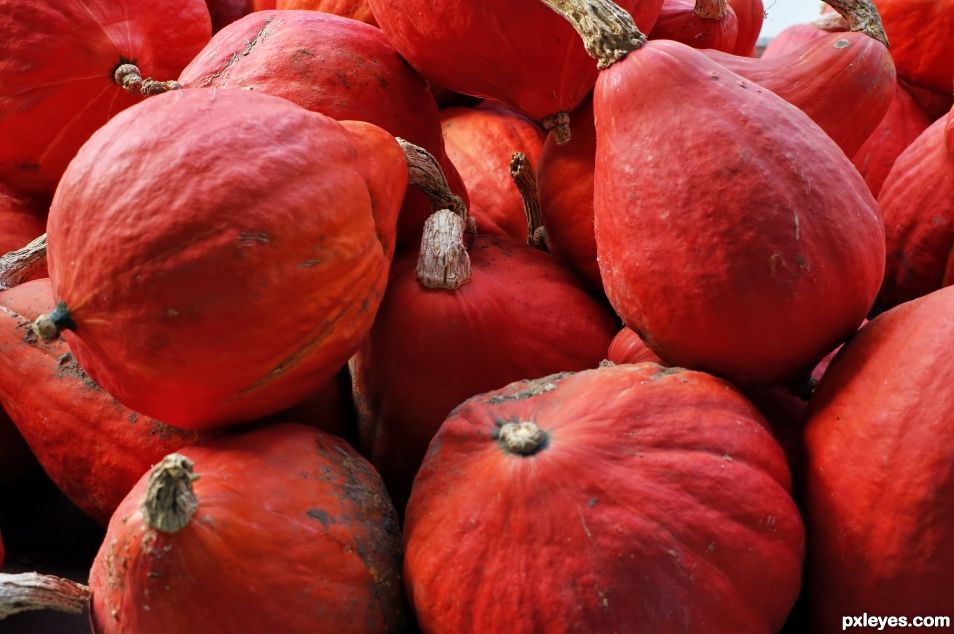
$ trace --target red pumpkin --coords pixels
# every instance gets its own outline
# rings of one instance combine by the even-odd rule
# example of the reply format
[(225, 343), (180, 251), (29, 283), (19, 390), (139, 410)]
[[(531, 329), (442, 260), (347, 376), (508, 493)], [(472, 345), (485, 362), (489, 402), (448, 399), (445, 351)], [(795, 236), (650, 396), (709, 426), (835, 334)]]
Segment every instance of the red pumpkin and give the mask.
[(663, 364), (662, 360), (646, 345), (632, 329), (625, 327), (618, 332), (611, 342), (606, 355), (607, 360), (616, 364), (631, 364), (649, 362)]
[(253, 10), (255, 11), (272, 10), (276, 9), (276, 0), (252, 0)]
[[(335, 119), (367, 121), (428, 150), (437, 158), (454, 192), (467, 200), (464, 186), (454, 166), (445, 154), (437, 108), (424, 82), (386, 41), (380, 30), (359, 22), (315, 11), (257, 12), (231, 25), (216, 36), (183, 71), (178, 80), (185, 86), (209, 88), (241, 88), (283, 97), (309, 110), (322, 113)], [(424, 221), (433, 211), (429, 202), (421, 192), (413, 191), (408, 194), (400, 215), (398, 228), (399, 242), (416, 246)]]
[(174, 428), (125, 408), (94, 382), (81, 368), (62, 339), (44, 343), (31, 334), (30, 323), (42, 313), (50, 310), (54, 304), (50, 280), (44, 279), (26, 283), (0, 293), (0, 400), (49, 477), (73, 503), (103, 525), (142, 473), (163, 456), (185, 445), (198, 443), (204, 436)]
[[(45, 232), (45, 223), (43, 216), (46, 210), (38, 206), (35, 202), (25, 197), (16, 195), (0, 184), (0, 255), (23, 248)], [(37, 279), (46, 276), (45, 266), (39, 266), (33, 273), (29, 275), (27, 279)]]
[(829, 135), (849, 157), (854, 155), (883, 119), (896, 93), (897, 82), (893, 63), (887, 48), (880, 41), (861, 32), (827, 33), (785, 53), (767, 58), (751, 58), (725, 54), (718, 51), (704, 51), (709, 57), (724, 67), (766, 88), (802, 110)]
[(738, 22), (738, 30), (735, 47), (731, 52), (737, 55), (752, 57), (755, 53), (755, 49), (765, 16), (764, 6), (762, 0), (729, 0), (728, 4), (737, 16)]
[(105, 539), (90, 571), (91, 619), (97, 634), (128, 632), (148, 634), (191, 631), (313, 633), (400, 632), (404, 621), (400, 531), (395, 514), (376, 472), (342, 440), (296, 424), (279, 424), (168, 455), (136, 484), (113, 516)]
[(291, 10), (298, 9), (320, 11), (360, 21), (373, 26), (378, 26), (367, 0), (278, 0), (273, 8), (284, 10)]
[(828, 31), (821, 29), (815, 24), (795, 24), (781, 30), (767, 45), (760, 58), (770, 59), (777, 56), (789, 54), (793, 50), (800, 50), (807, 43), (826, 35)]
[(596, 242), (593, 227), (593, 175), (596, 138), (591, 97), (587, 97), (570, 118), (571, 138), (568, 143), (560, 144), (553, 138), (547, 138), (542, 149), (537, 171), (539, 195), (548, 248), (550, 252), (585, 280), (590, 288), (602, 294), (603, 286), (597, 262)]
[(113, 76), (121, 65), (130, 62), (137, 66), (141, 76), (171, 81), (209, 39), (211, 26), (206, 4), (201, 0), (171, 0), (158, 3), (124, 0), (91, 3), (83, 0), (0, 0), (0, 81), (0, 180), (26, 193), (50, 197), (68, 163), (93, 132), (120, 111), (143, 99), (141, 95), (127, 93)]
[(391, 135), (368, 123), (343, 124), (258, 91), (187, 89), (155, 97), (114, 118), (91, 138), (68, 168), (54, 199), (48, 223), (49, 266), (58, 308), (37, 326), (41, 334), (62, 329), (76, 359), (95, 381), (129, 408), (183, 428), (203, 428), (258, 418), (293, 405), (327, 382), (354, 352), (370, 328), (386, 282), (396, 218), (407, 180), (407, 166), (401, 149)]
[[(478, 235), (468, 249), (464, 249), (462, 219), (448, 210), (433, 215), (426, 226), (420, 255), (408, 252), (396, 258), (385, 298), (370, 334), (352, 364), (362, 450), (379, 470), (399, 510), (404, 508), (414, 475), (436, 430), (451, 410), (465, 399), (521, 377), (595, 367), (603, 357), (618, 326), (611, 313), (587, 294), (570, 272), (559, 266), (550, 255), (505, 237)], [(456, 230), (456, 237), (434, 250), (443, 233)]]
[(721, 67), (698, 51), (672, 41), (652, 41), (601, 73), (593, 99), (598, 141), (595, 176), (595, 229), (604, 288), (617, 313), (667, 363), (714, 372), (741, 385), (773, 385), (796, 379), (856, 328), (871, 307), (883, 274), (884, 235), (877, 204), (845, 154), (803, 113), (770, 92)]
[(694, 48), (703, 49), (713, 49), (730, 52), (735, 49), (738, 32), (738, 21), (735, 12), (726, 0), (664, 0), (661, 12), (655, 26), (649, 35), (650, 39), (664, 39), (678, 41)]
[(931, 125), (898, 157), (886, 179), (878, 199), (884, 218), (887, 246), (887, 262), (884, 282), (879, 299), (883, 307), (889, 307), (927, 294), (944, 286), (954, 284), (954, 276), (948, 272), (954, 259), (954, 114), (949, 114)]
[(808, 592), (814, 616), (811, 632), (840, 632), (842, 615), (859, 615), (877, 605), (878, 614), (900, 616), (950, 615), (954, 606), (949, 589), (954, 585), (954, 507), (947, 503), (954, 495), (954, 429), (950, 424), (954, 417), (954, 370), (946, 354), (954, 345), (954, 288), (946, 288), (882, 314), (861, 330), (837, 357), (822, 380), (812, 402), (806, 437), (808, 461), (806, 519), (810, 533)]
[(545, 133), (536, 123), (501, 104), (489, 102), (474, 108), (449, 108), (441, 111), (441, 125), (447, 154), (460, 173), (469, 194), (469, 211), (481, 233), (508, 236), (524, 242), (527, 237), (527, 221), (522, 196), (507, 174), (513, 152), (523, 152), (534, 167), (538, 164)]
[[(516, 2), (509, 0), (447, 0), (436, 3), (429, 0), (369, 0), (374, 15), (391, 44), (430, 82), (454, 91), (507, 103), (566, 138), (566, 114), (574, 109), (593, 87), (597, 71), (567, 20), (544, 3), (536, 0)], [(623, 10), (631, 12), (637, 24), (647, 33), (653, 28), (663, 0), (623, 0), (619, 4)]]
[(427, 632), (718, 632), (777, 633), (799, 592), (804, 540), (801, 518), (790, 496), (790, 478), (784, 456), (756, 410), (729, 385), (708, 375), (644, 362), (521, 382), (469, 399), (441, 426), (415, 483), (405, 526), (405, 581), (422, 629)]
[(951, 95), (954, 67), (954, 0), (877, 0), (877, 8), (891, 43), (891, 53), (897, 67), (899, 76), (915, 85), (945, 95)]
[(852, 157), (852, 162), (864, 178), (873, 195), (877, 197), (886, 178), (897, 158), (932, 122), (902, 85), (898, 83), (892, 100), (887, 112), (875, 129)]

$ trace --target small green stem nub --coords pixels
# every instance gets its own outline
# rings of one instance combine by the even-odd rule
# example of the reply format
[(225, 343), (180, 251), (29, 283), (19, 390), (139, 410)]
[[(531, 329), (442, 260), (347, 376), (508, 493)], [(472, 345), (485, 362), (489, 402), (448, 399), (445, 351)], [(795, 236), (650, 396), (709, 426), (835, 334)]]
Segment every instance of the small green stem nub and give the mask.
[(39, 338), (45, 341), (51, 341), (57, 338), (62, 330), (71, 330), (75, 331), (77, 327), (65, 303), (63, 302), (58, 302), (54, 310), (47, 314), (41, 315), (33, 322), (32, 328)]

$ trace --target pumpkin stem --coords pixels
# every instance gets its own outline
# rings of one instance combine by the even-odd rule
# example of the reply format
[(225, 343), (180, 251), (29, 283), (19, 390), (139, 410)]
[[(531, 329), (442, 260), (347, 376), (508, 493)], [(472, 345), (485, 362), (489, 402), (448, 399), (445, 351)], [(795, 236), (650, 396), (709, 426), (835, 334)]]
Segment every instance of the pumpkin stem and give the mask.
[(18, 285), (46, 265), (46, 234), (43, 234), (22, 248), (8, 253), (0, 257), (0, 290), (5, 290)]
[(721, 20), (725, 17), (727, 4), (726, 0), (695, 0), (694, 13), (699, 17), (703, 19), (717, 20)]
[(544, 447), (548, 439), (547, 434), (531, 421), (507, 423), (502, 426), (498, 433), (498, 437), (505, 450), (513, 454), (524, 456), (532, 455)]
[(425, 149), (411, 143), (400, 137), (395, 137), (404, 153), (408, 168), (408, 182), (422, 191), (430, 201), (434, 212), (445, 209), (453, 211), (466, 221), (468, 212), (462, 199), (451, 191), (441, 167), (436, 158)]
[(172, 80), (163, 82), (149, 78), (143, 79), (139, 68), (135, 64), (125, 63), (118, 66), (114, 72), (114, 81), (129, 93), (138, 93), (144, 96), (156, 95), (169, 91), (181, 89), (182, 86), (177, 82)]
[(848, 30), (862, 32), (879, 41), (888, 47), (889, 43), (879, 13), (871, 0), (823, 0), (847, 21)]
[(176, 533), (187, 525), (198, 509), (198, 500), (193, 491), (192, 482), (199, 478), (194, 472), (194, 465), (187, 457), (176, 453), (165, 456), (150, 472), (145, 498), (140, 507), (143, 519), (146, 525), (161, 532)]
[(65, 303), (59, 301), (52, 312), (41, 315), (32, 323), (32, 329), (39, 338), (44, 341), (51, 341), (57, 338), (62, 331), (67, 330), (76, 330), (76, 325)]
[(571, 140), (571, 131), (569, 114), (565, 112), (561, 112), (544, 118), (540, 123), (545, 130), (552, 133), (555, 141), (559, 145), (563, 145), (567, 143)]
[(30, 572), (17, 574), (0, 574), (0, 620), (21, 612), (46, 609), (69, 613), (81, 614), (89, 607), (90, 591), (87, 586), (59, 577)]
[(523, 200), (528, 229), (527, 234), (527, 243), (541, 250), (546, 250), (545, 235), (535, 173), (526, 155), (521, 152), (514, 152), (509, 166), (510, 174)]
[(416, 272), (419, 281), (425, 288), (455, 290), (470, 280), (471, 270), (469, 255), (464, 241), (467, 224), (465, 220), (449, 209), (442, 209), (431, 215), (425, 222)]
[(628, 53), (641, 47), (646, 41), (646, 37), (638, 29), (629, 13), (610, 0), (540, 0), (545, 4), (568, 21), (582, 38), (587, 53), (596, 60), (598, 69), (607, 68), (625, 57)]

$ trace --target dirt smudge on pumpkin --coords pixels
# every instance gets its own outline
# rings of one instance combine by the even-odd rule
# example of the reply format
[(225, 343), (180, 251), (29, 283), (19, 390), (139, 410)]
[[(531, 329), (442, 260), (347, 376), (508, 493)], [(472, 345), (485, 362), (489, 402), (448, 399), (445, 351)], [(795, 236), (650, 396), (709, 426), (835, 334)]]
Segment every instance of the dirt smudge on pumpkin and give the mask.
[(336, 523), (336, 520), (325, 511), (321, 509), (311, 509), (306, 512), (307, 517), (318, 520), (323, 526), (326, 529), (332, 524)]
[(90, 389), (97, 391), (102, 391), (102, 389), (81, 367), (71, 352), (67, 352), (60, 355), (57, 359), (57, 378), (71, 377), (77, 379), (85, 386)]
[(573, 374), (572, 372), (564, 372), (534, 380), (522, 382), (526, 388), (506, 393), (499, 393), (489, 397), (485, 402), (489, 404), (499, 404), (511, 401), (517, 401), (524, 400), (538, 396), (541, 394), (555, 390), (559, 381)]
[(264, 232), (240, 232), (238, 238), (238, 243), (239, 247), (247, 248), (255, 245), (256, 244), (269, 244), (270, 240), (270, 236)]

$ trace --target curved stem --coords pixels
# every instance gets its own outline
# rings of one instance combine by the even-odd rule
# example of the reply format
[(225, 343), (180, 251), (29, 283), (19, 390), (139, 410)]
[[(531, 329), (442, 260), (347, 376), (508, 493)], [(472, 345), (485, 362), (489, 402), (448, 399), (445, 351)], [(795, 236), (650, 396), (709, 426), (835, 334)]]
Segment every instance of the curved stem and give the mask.
[(556, 114), (545, 117), (540, 123), (545, 130), (553, 134), (555, 141), (558, 145), (563, 145), (569, 142), (571, 138), (570, 118), (568, 113), (561, 112)]
[(90, 591), (87, 586), (63, 578), (33, 573), (0, 574), (0, 620), (17, 613), (34, 610), (53, 610), (63, 612), (81, 614), (89, 607)]
[(850, 31), (860, 31), (881, 42), (887, 47), (889, 46), (888, 38), (884, 30), (880, 15), (871, 0), (823, 0), (846, 20)]
[(727, 4), (726, 0), (695, 0), (694, 13), (699, 17), (703, 19), (717, 20), (721, 20), (725, 17)]
[(546, 250), (545, 235), (535, 173), (526, 155), (521, 152), (514, 152), (509, 167), (511, 177), (522, 197), (527, 223), (527, 243), (542, 250)]
[(29, 277), (46, 267), (47, 246), (45, 233), (22, 248), (8, 253), (0, 257), (0, 290), (5, 290), (17, 286)]
[(176, 81), (159, 81), (149, 78), (143, 79), (140, 70), (136, 65), (129, 63), (119, 65), (114, 72), (114, 81), (129, 93), (138, 93), (144, 96), (160, 94), (168, 91), (181, 89), (182, 86)]
[(539, 0), (567, 20), (582, 38), (587, 53), (596, 60), (598, 69), (607, 68), (625, 57), (628, 53), (641, 47), (646, 41), (646, 37), (638, 29), (629, 13), (610, 0)]
[(32, 324), (32, 329), (39, 338), (44, 341), (51, 341), (57, 338), (62, 331), (67, 330), (76, 330), (76, 324), (73, 320), (69, 310), (64, 302), (58, 302), (53, 311), (49, 313), (40, 315)]
[(170, 454), (163, 458), (150, 472), (146, 495), (140, 507), (144, 523), (151, 528), (165, 533), (175, 533), (186, 527), (198, 508), (198, 501), (192, 487), (192, 482), (199, 478), (194, 472), (194, 464), (182, 454)]
[(403, 151), (408, 165), (408, 179), (409, 185), (414, 185), (428, 197), (435, 212), (444, 209), (449, 209), (466, 221), (468, 212), (462, 199), (451, 191), (441, 167), (436, 158), (425, 149), (407, 141), (399, 137), (395, 137)]

